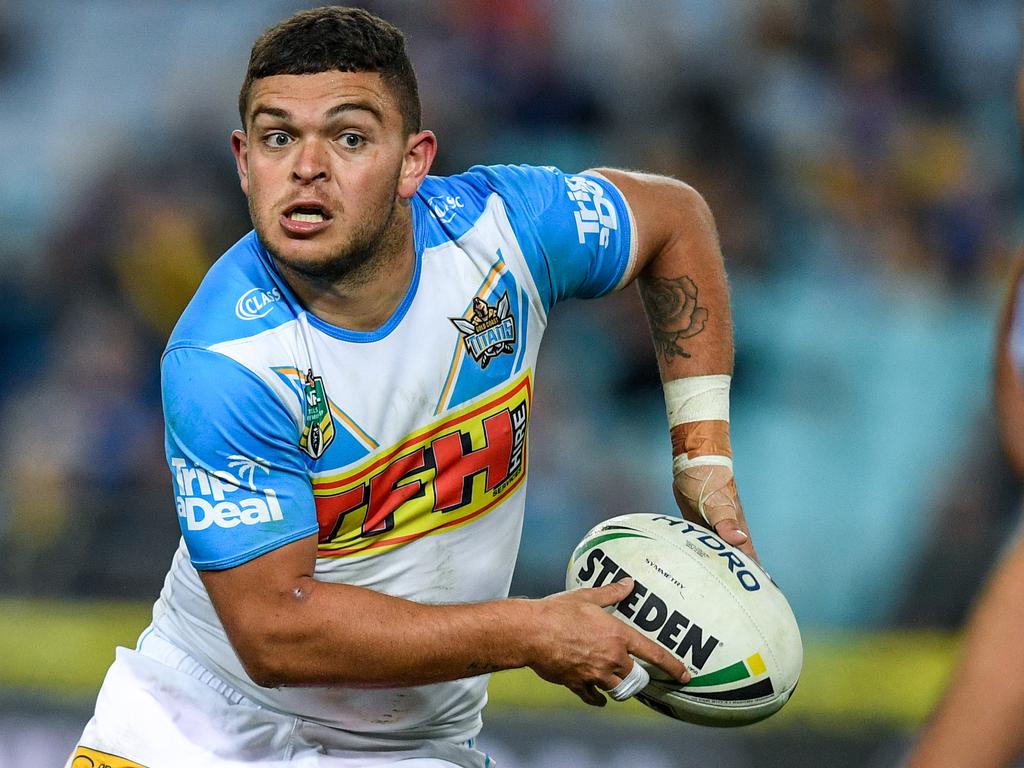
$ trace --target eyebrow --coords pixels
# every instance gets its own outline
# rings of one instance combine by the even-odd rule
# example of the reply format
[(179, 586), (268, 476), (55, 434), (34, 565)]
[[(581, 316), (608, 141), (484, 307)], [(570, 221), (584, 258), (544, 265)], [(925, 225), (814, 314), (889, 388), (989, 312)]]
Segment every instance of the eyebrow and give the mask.
[(287, 121), (291, 118), (290, 113), (285, 110), (278, 108), (260, 105), (256, 107), (251, 117), (254, 122), (256, 118), (261, 115), (265, 115)]
[[(325, 115), (327, 119), (334, 119), (348, 112), (355, 111), (364, 111), (370, 113), (378, 122), (383, 124), (383, 116), (378, 109), (369, 104), (361, 102), (345, 102), (330, 108)], [(265, 115), (285, 121), (290, 123), (292, 116), (288, 111), (277, 107), (258, 105), (252, 115), (253, 122), (259, 115)]]
[(369, 112), (378, 122), (384, 124), (383, 116), (379, 110), (370, 104), (363, 102), (347, 102), (336, 105), (327, 111), (326, 116), (329, 120), (340, 116), (348, 112), (359, 110)]

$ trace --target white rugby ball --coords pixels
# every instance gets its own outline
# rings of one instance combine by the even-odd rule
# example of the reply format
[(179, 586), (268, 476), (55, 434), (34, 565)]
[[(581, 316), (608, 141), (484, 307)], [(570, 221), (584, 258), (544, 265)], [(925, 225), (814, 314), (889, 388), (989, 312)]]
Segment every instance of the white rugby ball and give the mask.
[(636, 584), (628, 597), (607, 610), (675, 654), (686, 664), (693, 678), (684, 686), (645, 662), (652, 680), (636, 698), (656, 711), (684, 721), (713, 726), (736, 726), (754, 723), (774, 714), (788, 701), (798, 681), (804, 659), (799, 628), (787, 600), (777, 586), (753, 560), (705, 528), (678, 517), (643, 513), (624, 515), (607, 520), (590, 530), (571, 555), (566, 578), (566, 589), (602, 586), (630, 575)]

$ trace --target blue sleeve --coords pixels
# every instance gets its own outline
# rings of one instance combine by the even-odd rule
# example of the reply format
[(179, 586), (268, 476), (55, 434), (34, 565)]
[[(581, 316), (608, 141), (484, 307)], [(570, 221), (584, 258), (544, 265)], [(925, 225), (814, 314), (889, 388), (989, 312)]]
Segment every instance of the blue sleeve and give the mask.
[(162, 362), (162, 392), (166, 428), (165, 447), (172, 478), (179, 524), (194, 567), (205, 571), (230, 568), (318, 531), (313, 495), (304, 457), (298, 445), (298, 426), (282, 401), (264, 381), (232, 359), (210, 350), (179, 346), (166, 352)]
[(470, 173), (484, 175), (488, 185), (505, 200), (508, 214), (547, 310), (557, 302), (569, 297), (594, 298), (610, 292), (620, 283), (629, 265), (635, 246), (631, 215), (625, 199), (615, 186), (602, 177), (590, 175), (568, 175), (554, 167), (514, 166), (481, 166), (471, 169)]

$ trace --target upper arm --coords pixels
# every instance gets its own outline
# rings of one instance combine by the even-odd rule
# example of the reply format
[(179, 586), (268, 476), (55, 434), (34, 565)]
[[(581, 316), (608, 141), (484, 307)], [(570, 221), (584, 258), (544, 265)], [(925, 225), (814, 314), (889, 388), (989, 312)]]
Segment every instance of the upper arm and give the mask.
[(255, 374), (224, 355), (204, 349), (177, 346), (168, 352), (162, 361), (162, 383), (166, 428), (166, 453), (171, 472), (180, 528), (193, 565), (197, 568), (232, 643), (247, 668), (259, 649), (260, 639), (278, 612), (273, 609), (275, 597), (289, 592), (298, 579), (313, 574), (317, 545), (315, 508), (304, 455), (298, 447), (298, 430), (294, 416), (273, 390)]
[(298, 446), (298, 430), (294, 417), (275, 392), (255, 374), (224, 355), (204, 349), (178, 347), (165, 354), (162, 365), (162, 390), (166, 429), (165, 449), (172, 479), (180, 528), (193, 565), (201, 571), (230, 568), (317, 531), (316, 516), (306, 463)]
[(473, 169), (462, 178), (486, 192), (495, 193), (504, 201), (507, 214), (546, 310), (565, 297), (590, 298), (604, 295), (621, 286), (635, 256), (635, 242), (632, 218), (625, 200), (613, 183), (599, 175), (567, 174), (555, 168), (528, 166), (481, 166)]
[(317, 550), (317, 536), (309, 535), (272, 550), (242, 564), (228, 569), (199, 571), (200, 576), (230, 641), (247, 672), (257, 684), (273, 687), (279, 683), (273, 672), (282, 660), (274, 658), (278, 640), (304, 628), (308, 623), (296, 619), (297, 612), (308, 603), (318, 583), (312, 578)]
[(680, 181), (664, 176), (605, 168), (599, 168), (586, 172), (600, 175), (611, 181), (624, 197), (635, 223), (636, 253), (628, 274), (623, 277), (622, 285), (632, 282), (659, 253), (679, 249), (696, 257), (705, 255), (720, 261), (718, 240), (712, 213), (701, 195), (692, 187)]

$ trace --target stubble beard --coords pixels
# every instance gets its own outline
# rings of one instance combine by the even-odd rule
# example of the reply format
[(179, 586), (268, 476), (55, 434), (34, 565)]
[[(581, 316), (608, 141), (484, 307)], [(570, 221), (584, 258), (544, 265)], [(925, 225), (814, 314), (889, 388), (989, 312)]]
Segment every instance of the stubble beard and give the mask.
[(312, 286), (329, 287), (341, 285), (356, 286), (369, 282), (380, 273), (401, 250), (403, 239), (402, 218), (399, 214), (400, 204), (394, 197), (386, 214), (379, 217), (373, 217), (378, 221), (364, 220), (359, 228), (352, 232), (350, 239), (336, 251), (316, 260), (292, 258), (279, 252), (270, 243), (261, 220), (250, 198), (249, 205), (251, 217), (260, 239), (281, 270), (290, 276)]

